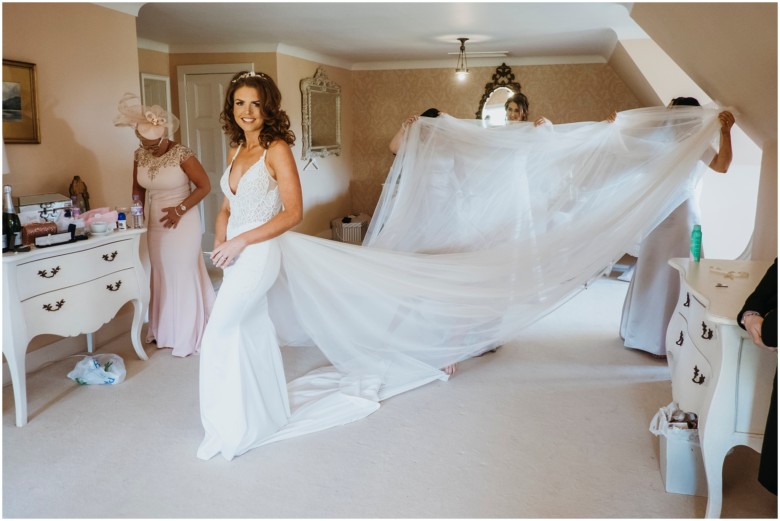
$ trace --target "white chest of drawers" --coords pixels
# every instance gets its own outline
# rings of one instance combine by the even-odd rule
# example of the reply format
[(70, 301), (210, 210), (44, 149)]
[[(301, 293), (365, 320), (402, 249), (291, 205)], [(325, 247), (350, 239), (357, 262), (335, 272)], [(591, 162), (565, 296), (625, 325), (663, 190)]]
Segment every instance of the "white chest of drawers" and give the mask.
[(140, 238), (145, 229), (115, 232), (103, 237), (92, 237), (83, 241), (45, 248), (33, 248), (32, 252), (3, 254), (3, 352), (7, 361), (13, 387), (17, 426), (24, 426), (27, 422), (25, 355), (31, 338), (44, 333), (65, 336), (93, 333), (112, 318), (126, 302), (133, 301), (134, 307), (131, 334), (132, 345), (139, 358), (146, 360), (147, 356), (140, 340), (140, 333), (149, 299), (149, 291), (139, 255)]
[(735, 445), (747, 445), (760, 453), (778, 357), (775, 353), (757, 347), (735, 321), (747, 297), (755, 288), (772, 262), (758, 261), (703, 260), (698, 264), (682, 258), (674, 258), (668, 263), (680, 273), (680, 294), (677, 306), (667, 329), (667, 357), (671, 372), (673, 398), (682, 410), (696, 413), (699, 418), (699, 436), (708, 489), (707, 517), (720, 517), (722, 502), (722, 467), (726, 454)]

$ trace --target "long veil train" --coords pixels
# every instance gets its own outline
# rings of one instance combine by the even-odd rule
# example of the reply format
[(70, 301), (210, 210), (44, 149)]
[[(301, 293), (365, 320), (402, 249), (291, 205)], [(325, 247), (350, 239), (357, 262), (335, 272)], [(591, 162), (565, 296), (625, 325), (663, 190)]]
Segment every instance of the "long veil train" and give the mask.
[[(282, 345), (316, 345), (333, 365), (290, 383), (292, 423), (269, 442), (357, 419), (377, 409), (379, 401), (446, 376), (439, 369), (516, 338), (520, 331), (567, 300), (637, 243), (692, 193), (700, 175), (695, 165), (718, 131), (717, 110), (708, 108), (640, 109), (620, 113), (616, 121), (535, 127), (530, 124), (485, 128), (477, 121), (458, 120), (450, 117), (422, 118), (412, 125), (389, 174), (362, 247), (288, 232), (278, 239), (282, 250), (282, 274), (270, 294), (272, 313)], [(318, 414), (327, 421), (296, 421), (296, 408), (313, 410), (323, 395), (335, 402)]]

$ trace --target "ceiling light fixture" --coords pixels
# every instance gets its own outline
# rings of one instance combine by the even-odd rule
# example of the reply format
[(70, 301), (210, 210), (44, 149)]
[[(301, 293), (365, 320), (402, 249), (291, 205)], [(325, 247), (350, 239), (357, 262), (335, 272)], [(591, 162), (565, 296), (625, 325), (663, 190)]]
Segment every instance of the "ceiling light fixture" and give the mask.
[(462, 37), (457, 39), (461, 42), (460, 48), (460, 52), (458, 58), (457, 65), (455, 70), (456, 76), (462, 82), (467, 76), (469, 72), (467, 64), (467, 61), (465, 49), (465, 43), (469, 38)]

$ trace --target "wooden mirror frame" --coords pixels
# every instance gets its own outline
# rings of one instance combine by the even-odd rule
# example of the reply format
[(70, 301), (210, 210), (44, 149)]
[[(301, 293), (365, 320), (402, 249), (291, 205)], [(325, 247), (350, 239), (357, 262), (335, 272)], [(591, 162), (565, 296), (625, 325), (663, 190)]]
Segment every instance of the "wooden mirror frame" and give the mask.
[(511, 90), (515, 95), (521, 93), (521, 85), (515, 81), (515, 76), (510, 66), (505, 63), (503, 63), (496, 68), (496, 72), (492, 76), (492, 81), (485, 85), (485, 91), (479, 103), (478, 109), (476, 113), (476, 119), (482, 119), (482, 114), (483, 108), (492, 93), (499, 87), (505, 87)]

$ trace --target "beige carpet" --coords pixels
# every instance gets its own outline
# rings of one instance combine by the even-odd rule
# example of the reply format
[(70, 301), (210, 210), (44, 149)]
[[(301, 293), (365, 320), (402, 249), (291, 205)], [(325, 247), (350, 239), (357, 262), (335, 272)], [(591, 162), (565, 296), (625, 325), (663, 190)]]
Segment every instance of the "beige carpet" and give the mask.
[[(219, 457), (205, 463), (194, 457), (203, 432), (199, 421), (197, 387), (198, 358), (177, 359), (148, 345), (149, 362), (137, 360), (127, 338), (120, 338), (99, 350), (121, 354), (128, 366), (128, 381), (116, 386), (78, 386), (65, 377), (78, 360), (70, 358), (41, 369), (28, 378), (30, 423), (22, 429), (14, 427), (13, 398), (9, 386), (3, 392), (3, 517), (104, 518), (312, 518), (695, 518), (704, 516), (707, 498), (665, 493), (659, 470), (659, 442), (648, 430), (649, 421), (658, 408), (672, 401), (667, 363), (622, 347), (617, 334), (621, 305), (628, 284), (603, 278), (494, 354), (466, 361), (449, 382), (437, 382), (386, 401), (377, 413), (357, 423), (256, 449), (228, 463)], [(777, 518), (777, 499), (757, 483), (758, 454), (741, 446), (728, 456), (724, 469), (723, 518)], [(298, 375), (323, 363), (315, 350), (288, 349), (284, 353), (288, 376)]]

